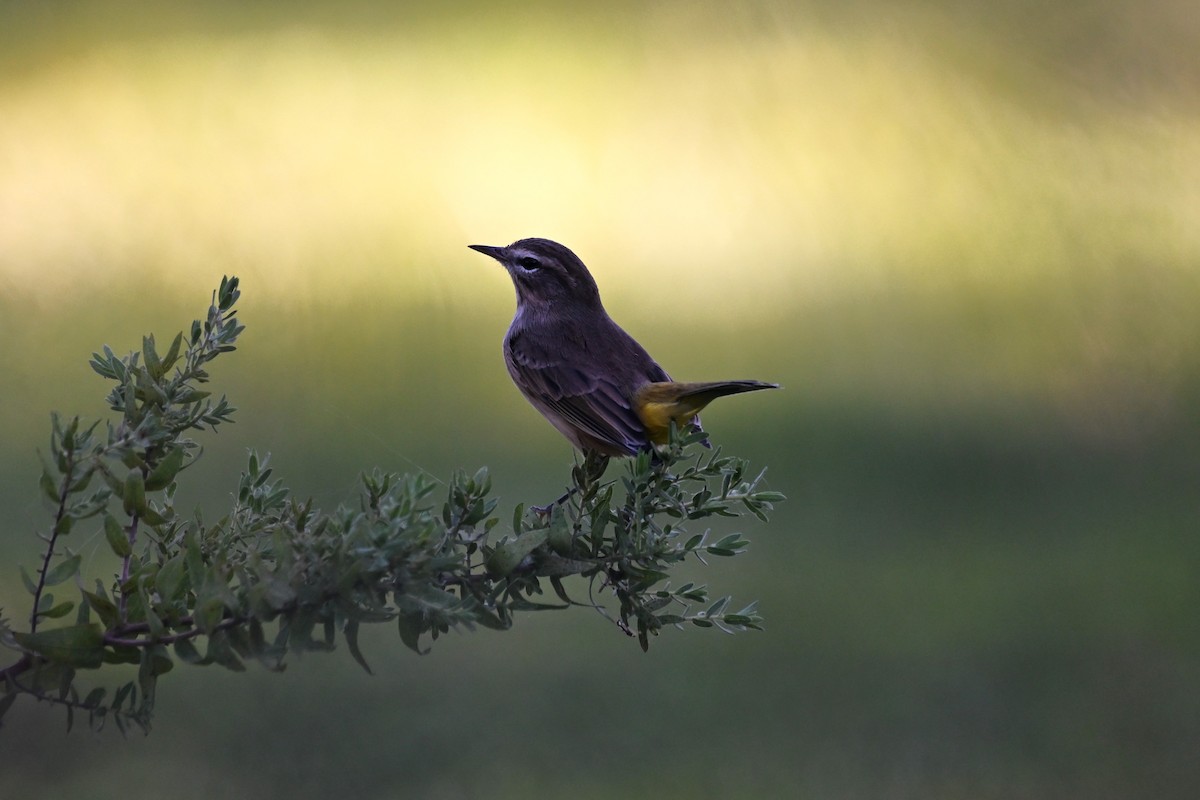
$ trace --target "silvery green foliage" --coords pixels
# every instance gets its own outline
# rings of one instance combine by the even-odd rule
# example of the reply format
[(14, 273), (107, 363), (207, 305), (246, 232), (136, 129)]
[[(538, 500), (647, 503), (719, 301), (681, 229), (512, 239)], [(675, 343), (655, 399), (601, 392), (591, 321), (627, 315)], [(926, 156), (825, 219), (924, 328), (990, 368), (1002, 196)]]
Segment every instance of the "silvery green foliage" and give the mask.
[[(223, 279), (206, 316), (160, 354), (153, 336), (144, 337), (142, 350), (119, 358), (107, 347), (92, 357), (91, 368), (114, 384), (106, 400), (118, 417), (104, 426), (54, 417), (40, 485), (53, 516), (37, 568), (19, 572), (33, 600), (24, 631), (0, 614), (0, 643), (18, 659), (0, 671), (0, 716), (23, 694), (65, 709), (69, 727), (79, 713), (97, 730), (110, 720), (124, 733), (131, 725), (148, 732), (159, 678), (178, 663), (244, 670), (246, 660), (280, 671), (289, 652), (333, 650), (340, 635), (352, 657), (369, 672), (357, 635), (364, 623), (395, 624), (402, 642), (419, 654), (450, 628), (508, 630), (518, 612), (586, 606), (597, 610), (645, 647), (665, 626), (715, 627), (729, 632), (761, 627), (754, 603), (734, 612), (727, 597), (712, 600), (702, 585), (670, 585), (671, 567), (692, 558), (738, 555), (749, 544), (736, 533), (717, 538), (691, 529), (696, 521), (748, 511), (762, 519), (782, 495), (759, 488), (763, 475), (748, 479), (745, 461), (692, 447), (701, 436), (677, 433), (666, 448), (629, 460), (619, 481), (603, 480), (607, 460), (588, 458), (574, 468), (568, 496), (548, 508), (515, 509), (510, 530), (499, 537), (488, 471), (456, 474), (445, 488), (428, 475), (363, 474), (357, 503), (326, 513), (296, 499), (273, 475), (268, 459), (251, 452), (230, 514), (214, 522), (177, 513), (173, 501), (178, 483), (201, 453), (192, 433), (229, 423), (235, 408), (205, 390), (208, 363), (233, 349), (244, 328), (237, 320), (238, 280)], [(103, 530), (114, 568), (107, 579), (81, 575), (81, 556), (69, 546), (73, 530)], [(80, 671), (98, 672), (110, 664), (137, 664), (137, 679), (114, 687), (79, 688)], [(586, 601), (571, 597), (564, 579), (580, 579)], [(615, 612), (603, 603), (615, 596)]]

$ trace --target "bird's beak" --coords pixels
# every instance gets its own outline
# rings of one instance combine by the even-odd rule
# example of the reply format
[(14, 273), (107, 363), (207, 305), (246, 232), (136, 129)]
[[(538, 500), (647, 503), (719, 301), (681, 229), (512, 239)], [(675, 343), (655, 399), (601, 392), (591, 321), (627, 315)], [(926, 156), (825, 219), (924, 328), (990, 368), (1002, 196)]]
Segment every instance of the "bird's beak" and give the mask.
[(483, 245), (468, 245), (469, 248), (484, 254), (502, 262), (504, 253), (506, 248), (502, 247)]

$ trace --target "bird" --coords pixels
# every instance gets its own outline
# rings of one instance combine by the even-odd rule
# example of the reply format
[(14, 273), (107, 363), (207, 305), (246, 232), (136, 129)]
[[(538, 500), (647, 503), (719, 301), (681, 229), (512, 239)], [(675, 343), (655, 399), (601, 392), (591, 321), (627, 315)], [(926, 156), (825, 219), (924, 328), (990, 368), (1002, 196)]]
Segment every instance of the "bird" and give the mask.
[(517, 309), (503, 341), (505, 363), (512, 380), (527, 400), (583, 455), (603, 458), (632, 456), (668, 442), (672, 425), (701, 431), (698, 413), (715, 398), (738, 393), (778, 388), (778, 384), (752, 380), (675, 382), (637, 341), (612, 320), (602, 304), (597, 284), (581, 259), (566, 246), (545, 238), (524, 238), (506, 246), (468, 245), (471, 249), (495, 259), (506, 269), (516, 289)]

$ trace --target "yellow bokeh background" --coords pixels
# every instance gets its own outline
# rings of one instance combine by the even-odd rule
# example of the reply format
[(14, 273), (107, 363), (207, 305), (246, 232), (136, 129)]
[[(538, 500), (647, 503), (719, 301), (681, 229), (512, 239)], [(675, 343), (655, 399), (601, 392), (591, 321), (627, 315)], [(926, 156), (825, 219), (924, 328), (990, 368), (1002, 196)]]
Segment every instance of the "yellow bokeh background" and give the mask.
[[(169, 675), (155, 731), (145, 742), (73, 733), (65, 748), (52, 712), (22, 705), (5, 720), (0, 794), (116, 796), (134, 780), (181, 797), (208, 795), (218, 783), (251, 796), (325, 796), (348, 785), (366, 796), (703, 796), (1127, 797), (1158, 779), (1156, 796), (1182, 796), (1198, 773), (1172, 757), (1200, 744), (1190, 680), (1200, 675), (1200, 642), (1184, 611), (1193, 607), (1200, 358), (1200, 20), (1189, 3), (770, 2), (381, 4), (0, 3), (0, 362), (4, 563), (33, 563), (44, 513), (36, 498), (37, 457), (51, 409), (100, 417), (105, 387), (84, 365), (100, 344), (131, 350), (149, 330), (166, 339), (200, 313), (222, 273), (241, 276), (246, 337), (214, 376), (240, 410), (235, 430), (209, 441), (185, 499), (220, 514), (249, 447), (271, 452), (282, 476), (326, 506), (352, 502), (360, 470), (493, 467), (503, 507), (548, 499), (566, 477), (570, 451), (508, 384), (498, 347), (514, 301), (506, 275), (465, 246), (541, 235), (567, 243), (592, 267), (609, 311), (680, 379), (759, 378), (784, 383), (783, 393), (725, 400), (705, 415), (716, 442), (769, 468), (772, 486), (791, 496), (771, 525), (751, 525), (752, 554), (699, 574), (717, 590), (763, 599), (768, 632), (732, 638), (669, 632), (643, 658), (601, 620), (580, 612), (522, 623), (512, 632), (454, 637), (417, 660), (384, 634), (369, 643), (383, 677), (365, 678), (343, 654), (303, 659), (283, 675)], [(14, 566), (0, 581), (0, 609), (17, 620), (25, 598)], [(96, 576), (106, 575), (101, 536), (80, 543)]]

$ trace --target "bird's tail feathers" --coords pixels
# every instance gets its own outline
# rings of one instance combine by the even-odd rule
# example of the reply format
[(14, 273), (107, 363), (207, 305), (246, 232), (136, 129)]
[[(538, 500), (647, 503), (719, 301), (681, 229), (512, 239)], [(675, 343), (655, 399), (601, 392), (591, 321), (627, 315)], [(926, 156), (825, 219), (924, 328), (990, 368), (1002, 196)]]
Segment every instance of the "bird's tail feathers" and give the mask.
[(752, 380), (726, 381), (683, 383), (675, 384), (678, 388), (678, 399), (706, 405), (716, 398), (728, 395), (759, 390), (780, 388), (778, 384)]

